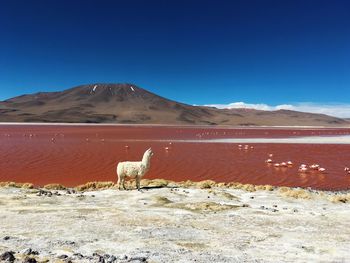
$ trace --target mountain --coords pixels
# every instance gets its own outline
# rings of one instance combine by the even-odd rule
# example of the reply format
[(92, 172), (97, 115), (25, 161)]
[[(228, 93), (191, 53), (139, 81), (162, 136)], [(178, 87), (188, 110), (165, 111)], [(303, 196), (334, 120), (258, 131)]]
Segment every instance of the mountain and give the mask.
[(254, 126), (258, 125), (285, 126), (290, 125), (313, 126), (344, 126), (350, 124), (347, 120), (325, 115), (299, 112), (286, 110), (270, 111), (264, 111), (249, 109), (219, 109), (211, 107), (189, 105), (164, 98), (132, 84), (92, 84), (79, 86), (59, 92), (41, 92), (33, 94), (19, 96), (0, 102), (0, 122), (66, 122), (89, 123), (130, 123), (155, 124), (226, 125)]

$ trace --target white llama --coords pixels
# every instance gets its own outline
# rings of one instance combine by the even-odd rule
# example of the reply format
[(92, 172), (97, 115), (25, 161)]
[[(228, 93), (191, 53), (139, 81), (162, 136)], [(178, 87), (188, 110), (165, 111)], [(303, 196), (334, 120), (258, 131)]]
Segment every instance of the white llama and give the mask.
[(125, 177), (128, 176), (126, 177), (136, 178), (136, 185), (138, 190), (140, 190), (140, 181), (141, 179), (149, 169), (150, 167), (150, 163), (151, 157), (154, 155), (150, 147), (148, 150), (146, 150), (143, 156), (142, 161), (132, 161), (119, 162), (117, 166), (118, 184), (119, 189), (121, 189), (121, 184), (124, 190), (125, 188)]

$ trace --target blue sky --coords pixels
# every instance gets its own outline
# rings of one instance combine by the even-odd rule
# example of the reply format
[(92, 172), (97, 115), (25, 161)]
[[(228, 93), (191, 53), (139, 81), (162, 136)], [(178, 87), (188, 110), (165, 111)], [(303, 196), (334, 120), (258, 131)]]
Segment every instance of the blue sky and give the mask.
[(274, 106), (284, 104), (296, 106), (301, 104), (346, 106), (350, 101), (350, 1), (294, 0), (275, 1), (261, 0), (228, 1), (158, 0), (99, 1), (35, 0), (0, 0), (0, 100), (25, 93), (62, 90), (80, 84), (102, 82), (126, 82), (133, 83), (165, 97), (191, 104), (218, 104), (225, 105), (235, 102), (256, 105), (265, 104)]

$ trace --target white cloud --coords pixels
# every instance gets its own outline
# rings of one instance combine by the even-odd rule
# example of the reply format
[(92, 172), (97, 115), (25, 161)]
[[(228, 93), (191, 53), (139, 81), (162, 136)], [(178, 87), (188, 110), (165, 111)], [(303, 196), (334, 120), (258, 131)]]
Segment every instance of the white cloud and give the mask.
[(271, 111), (283, 109), (290, 110), (305, 112), (325, 114), (342, 118), (350, 118), (350, 104), (329, 104), (307, 103), (283, 104), (274, 106), (266, 104), (251, 104), (243, 102), (235, 102), (227, 104), (218, 104), (204, 105), (222, 109), (225, 108), (231, 109), (238, 108), (246, 108), (251, 109)]

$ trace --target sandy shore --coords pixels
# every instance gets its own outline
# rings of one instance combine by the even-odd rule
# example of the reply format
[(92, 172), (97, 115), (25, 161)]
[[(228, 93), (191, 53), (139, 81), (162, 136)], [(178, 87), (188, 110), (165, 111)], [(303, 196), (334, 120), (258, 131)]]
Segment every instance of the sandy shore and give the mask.
[[(286, 193), (286, 189), (270, 191), (265, 190), (249, 191), (224, 187), (215, 187), (204, 189), (191, 187), (186, 188), (169, 185), (162, 188), (144, 188), (142, 192), (135, 191), (121, 191), (113, 189), (79, 192), (71, 190), (46, 190), (0, 187), (0, 253), (11, 251), (17, 262), (21, 262), (26, 258), (32, 257), (41, 262), (208, 262), (350, 262), (350, 241), (350, 203), (332, 202), (323, 195), (309, 193), (298, 200), (296, 195)], [(299, 194), (306, 194), (303, 189)]]

